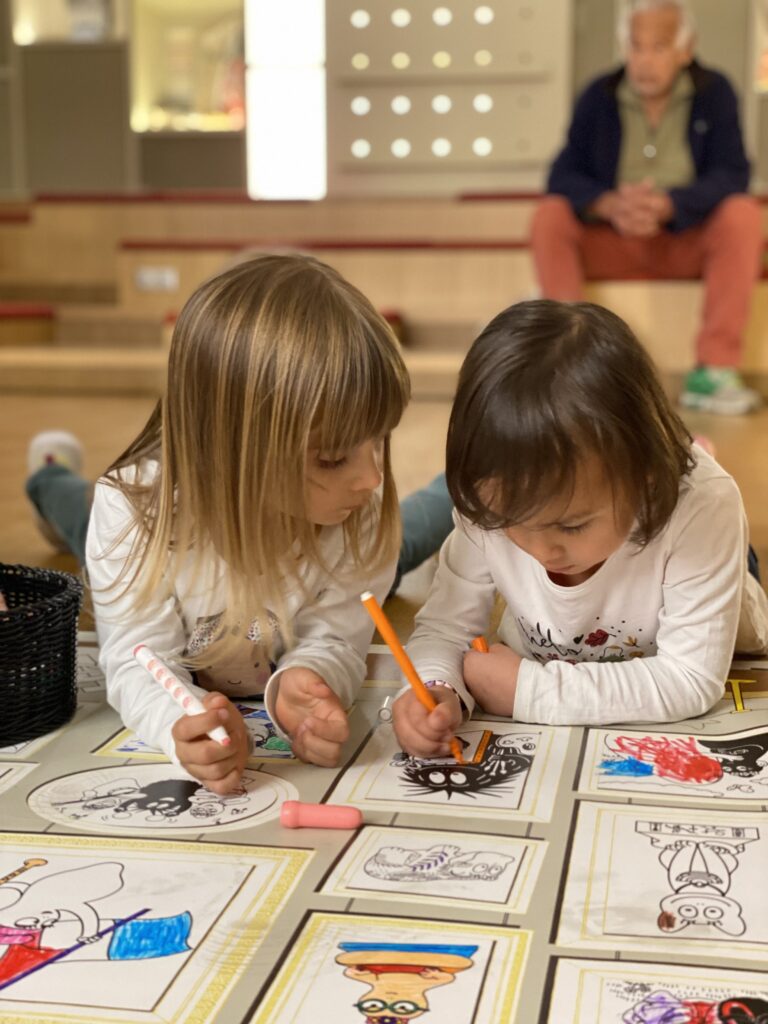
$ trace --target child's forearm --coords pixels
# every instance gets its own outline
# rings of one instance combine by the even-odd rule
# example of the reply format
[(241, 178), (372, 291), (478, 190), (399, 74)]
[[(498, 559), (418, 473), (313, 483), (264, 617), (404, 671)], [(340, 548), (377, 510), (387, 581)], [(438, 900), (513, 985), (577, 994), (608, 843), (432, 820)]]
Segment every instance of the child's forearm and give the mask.
[(517, 721), (558, 725), (605, 725), (614, 723), (678, 721), (697, 716), (709, 710), (723, 694), (725, 673), (706, 673), (664, 655), (615, 663), (584, 662), (575, 664), (559, 661), (542, 664), (529, 659), (522, 659), (518, 675), (514, 714)]

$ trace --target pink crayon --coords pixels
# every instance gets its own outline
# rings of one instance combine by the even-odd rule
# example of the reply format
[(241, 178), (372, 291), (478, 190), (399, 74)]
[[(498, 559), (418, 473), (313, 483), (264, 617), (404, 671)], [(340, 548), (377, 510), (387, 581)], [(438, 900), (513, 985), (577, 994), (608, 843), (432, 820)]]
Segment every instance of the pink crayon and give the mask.
[[(205, 713), (206, 709), (197, 696), (143, 643), (136, 646), (133, 651), (134, 658), (146, 669), (155, 681), (160, 684), (178, 705), (190, 716)], [(206, 734), (222, 746), (230, 746), (231, 740), (223, 726), (219, 725)]]
[(341, 805), (308, 803), (292, 800), (288, 800), (283, 803), (280, 814), (280, 821), (283, 826), (289, 828), (306, 827), (328, 829), (354, 829), (362, 825), (362, 812), (357, 808)]

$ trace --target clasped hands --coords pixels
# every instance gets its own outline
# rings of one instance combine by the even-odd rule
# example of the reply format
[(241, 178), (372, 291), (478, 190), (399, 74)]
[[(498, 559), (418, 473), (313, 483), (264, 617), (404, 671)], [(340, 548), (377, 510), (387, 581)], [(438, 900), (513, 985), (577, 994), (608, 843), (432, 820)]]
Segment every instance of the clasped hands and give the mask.
[(603, 193), (592, 205), (589, 212), (610, 223), (619, 234), (627, 238), (649, 238), (658, 234), (666, 223), (674, 217), (674, 205), (668, 193), (655, 187), (650, 179), (638, 183), (624, 184), (617, 189)]
[[(416, 757), (442, 757), (450, 755), (450, 741), (463, 721), (463, 710), (457, 694), (448, 686), (436, 686), (429, 690), (437, 705), (431, 712), (423, 707), (412, 690), (405, 691), (393, 704), (393, 724), (398, 741), (405, 752)], [(463, 669), (464, 682), (475, 700), (486, 713), (509, 717), (513, 714), (518, 672), (522, 658), (504, 644), (493, 644), (487, 653), (470, 650), (464, 654)]]

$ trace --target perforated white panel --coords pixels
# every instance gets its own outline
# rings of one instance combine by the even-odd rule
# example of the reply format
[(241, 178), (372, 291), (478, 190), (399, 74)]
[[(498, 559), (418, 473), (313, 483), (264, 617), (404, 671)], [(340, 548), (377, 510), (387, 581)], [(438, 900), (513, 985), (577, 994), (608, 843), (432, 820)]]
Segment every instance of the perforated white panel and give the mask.
[(505, 0), (483, 4), (465, 1), (440, 4), (423, 0), (399, 5), (381, 0), (335, 0), (327, 5), (327, 42), (329, 175), (331, 193), (440, 194), (478, 189), (539, 188), (547, 164), (560, 143), (570, 106), (570, 3), (566, 0)]

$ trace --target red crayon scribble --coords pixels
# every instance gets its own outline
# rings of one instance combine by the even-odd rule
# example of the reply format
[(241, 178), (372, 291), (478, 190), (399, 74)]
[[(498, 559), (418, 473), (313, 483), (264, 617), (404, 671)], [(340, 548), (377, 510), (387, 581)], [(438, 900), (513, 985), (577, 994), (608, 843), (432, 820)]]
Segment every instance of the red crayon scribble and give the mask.
[(688, 1015), (686, 1019), (686, 1024), (718, 1024), (721, 1018), (718, 1017), (717, 1009), (717, 1004), (701, 1002), (702, 1001), (683, 1001), (680, 1007), (684, 1007)]
[(670, 739), (666, 737), (647, 737), (640, 738), (620, 736), (615, 740), (615, 749), (642, 761), (653, 763), (659, 777), (699, 783), (708, 783), (716, 781), (722, 777), (722, 766), (717, 760), (701, 752), (698, 748), (694, 737)]

